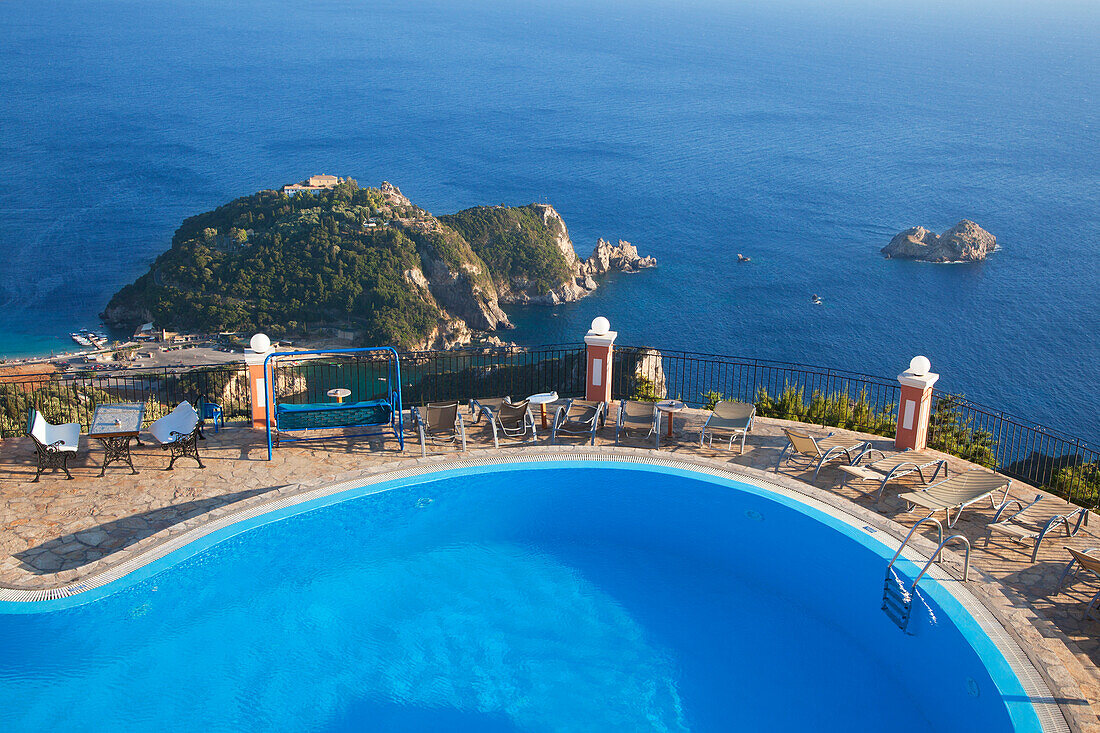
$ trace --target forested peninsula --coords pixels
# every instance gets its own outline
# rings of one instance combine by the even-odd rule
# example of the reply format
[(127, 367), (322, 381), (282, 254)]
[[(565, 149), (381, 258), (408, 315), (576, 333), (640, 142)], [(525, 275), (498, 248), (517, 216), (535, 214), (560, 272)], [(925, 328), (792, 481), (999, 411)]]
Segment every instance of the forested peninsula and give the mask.
[(497, 341), (492, 332), (513, 327), (500, 305), (509, 303), (553, 305), (583, 297), (598, 287), (595, 278), (611, 270), (634, 271), (656, 265), (654, 257), (641, 257), (627, 241), (613, 245), (601, 239), (587, 261), (578, 259), (562, 217), (548, 204), (481, 206), (438, 218), (414, 204), (390, 183), (364, 189), (349, 178), (325, 190), (289, 196), (285, 191), (264, 190), (185, 220), (175, 233), (170, 249), (156, 259), (149, 271), (114, 295), (100, 317), (112, 326), (127, 327), (151, 321), (159, 328), (191, 332), (264, 331), (278, 338), (315, 338), (325, 333), (338, 333), (361, 345), (393, 345), (409, 348), (445, 348), (481, 340)]

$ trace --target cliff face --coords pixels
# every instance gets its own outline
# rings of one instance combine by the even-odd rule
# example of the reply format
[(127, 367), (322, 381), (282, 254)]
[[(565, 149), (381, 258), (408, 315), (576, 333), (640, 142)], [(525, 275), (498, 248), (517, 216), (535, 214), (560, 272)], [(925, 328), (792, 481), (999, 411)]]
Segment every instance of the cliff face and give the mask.
[(588, 260), (579, 260), (562, 217), (549, 205), (477, 207), (439, 218), (418, 207), (389, 182), (365, 190), (350, 178), (330, 190), (291, 197), (276, 191), (263, 191), (186, 220), (174, 235), (172, 247), (157, 259), (150, 271), (116, 293), (100, 316), (112, 325), (129, 326), (152, 320), (160, 327), (186, 331), (264, 330), (274, 336), (308, 337), (331, 326), (357, 331), (362, 344), (396, 344), (409, 348), (441, 348), (477, 341), (500, 342), (490, 332), (513, 328), (501, 303), (552, 305), (585, 297), (597, 287), (596, 278), (612, 271), (633, 272), (657, 264), (653, 257), (640, 257), (633, 246), (621, 240), (617, 246), (600, 239)]
[(429, 216), (401, 225), (416, 244), (422, 266), (422, 275), (429, 291), (437, 303), (450, 314), (462, 320), (472, 329), (486, 331), (513, 327), (507, 316), (499, 307), (498, 296), (488, 269), (463, 238), (452, 230), (444, 226), (436, 218)]
[(615, 246), (601, 238), (589, 258), (583, 261), (578, 257), (564, 220), (552, 206), (545, 204), (531, 204), (524, 207), (477, 207), (439, 218), (448, 226), (461, 233), (491, 268), (500, 303), (526, 305), (552, 305), (579, 300), (593, 292), (598, 286), (596, 278), (613, 271), (634, 272), (656, 266), (656, 258), (641, 257), (634, 246), (622, 240)]
[(913, 227), (898, 234), (880, 252), (888, 258), (908, 259), (931, 262), (961, 262), (982, 260), (996, 249), (996, 238), (972, 221), (964, 219), (941, 235), (937, 235), (921, 226)]

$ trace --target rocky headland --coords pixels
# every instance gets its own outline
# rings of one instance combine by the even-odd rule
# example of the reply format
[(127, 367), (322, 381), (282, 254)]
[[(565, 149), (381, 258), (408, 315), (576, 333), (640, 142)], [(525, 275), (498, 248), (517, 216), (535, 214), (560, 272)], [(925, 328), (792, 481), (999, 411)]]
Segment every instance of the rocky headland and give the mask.
[(906, 259), (939, 263), (982, 261), (996, 249), (996, 237), (971, 220), (964, 219), (940, 235), (919, 226), (908, 229), (898, 234), (880, 252), (887, 258)]
[(481, 206), (438, 217), (418, 207), (387, 181), (376, 188), (360, 188), (353, 179), (344, 179), (328, 190), (293, 195), (273, 190), (262, 191), (185, 220), (173, 237), (172, 247), (160, 256), (146, 274), (114, 295), (100, 317), (116, 328), (154, 321), (158, 328), (191, 332), (263, 330), (278, 338), (310, 339), (329, 332), (363, 345), (391, 344), (409, 348), (448, 348), (472, 343), (501, 344), (494, 331), (513, 328), (501, 304), (554, 305), (583, 298), (598, 288), (598, 278), (610, 272), (634, 272), (656, 266), (656, 258), (641, 256), (631, 243), (599, 240), (588, 259), (579, 259), (561, 214), (548, 204)]

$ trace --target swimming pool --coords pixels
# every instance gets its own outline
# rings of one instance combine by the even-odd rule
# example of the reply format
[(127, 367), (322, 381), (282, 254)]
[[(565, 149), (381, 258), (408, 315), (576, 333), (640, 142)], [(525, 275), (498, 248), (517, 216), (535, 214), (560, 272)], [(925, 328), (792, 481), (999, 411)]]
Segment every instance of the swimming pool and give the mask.
[(480, 466), (409, 476), (316, 499), (228, 527), (100, 588), (52, 601), (0, 604), (0, 720), (7, 731), (39, 731), (94, 720), (97, 728), (122, 731), (183, 730), (719, 731), (732, 730), (1041, 730), (1038, 718), (1008, 661), (954, 596), (932, 578), (922, 583), (937, 621), (922, 618), (914, 636), (904, 633), (880, 610), (884, 567), (893, 551), (873, 532), (768, 487), (680, 468), (612, 462), (547, 461)]

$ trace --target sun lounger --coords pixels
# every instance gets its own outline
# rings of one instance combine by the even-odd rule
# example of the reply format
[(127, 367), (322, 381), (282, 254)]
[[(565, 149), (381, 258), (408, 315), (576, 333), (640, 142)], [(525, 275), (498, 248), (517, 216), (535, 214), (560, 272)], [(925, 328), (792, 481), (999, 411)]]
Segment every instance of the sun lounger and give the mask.
[(473, 424), (479, 423), (483, 414), (491, 423), (494, 413), (499, 409), (502, 404), (511, 403), (511, 396), (505, 396), (501, 398), (492, 398), (470, 399), (469, 406), (470, 413), (473, 418)]
[(38, 482), (43, 471), (48, 468), (56, 469), (61, 467), (69, 480), (73, 478), (67, 467), (67, 461), (79, 450), (80, 425), (76, 423), (56, 425), (51, 424), (36, 410), (32, 408), (29, 413), (28, 432), (34, 443), (37, 462), (37, 470), (34, 482)]
[(597, 429), (602, 425), (604, 403), (578, 399), (570, 399), (565, 406), (558, 408), (555, 413), (551, 431), (551, 444), (555, 444), (558, 434), (589, 437), (594, 446)]
[[(900, 497), (912, 506), (920, 506), (930, 511), (927, 516), (931, 516), (936, 512), (941, 510), (945, 511), (948, 527), (954, 526), (965, 507), (989, 497), (993, 508), (999, 508), (1007, 502), (1012, 479), (981, 469), (972, 469), (942, 480), (921, 490), (901, 494)], [(1004, 492), (1000, 502), (996, 501), (995, 494), (1003, 488)], [(951, 509), (956, 509), (955, 519), (951, 518)]]
[[(862, 462), (858, 465), (840, 466), (839, 470), (847, 476), (844, 483), (853, 479), (879, 483), (876, 499), (880, 499), (888, 482), (915, 472), (919, 473), (922, 483), (927, 484), (937, 478), (941, 470), (948, 476), (948, 467), (946, 459), (929, 451), (917, 451), (909, 450), (888, 454), (869, 448), (864, 457), (864, 461), (874, 453), (879, 453), (881, 457), (870, 462)], [(926, 477), (925, 469), (935, 468), (930, 477)]]
[(616, 446), (620, 443), (621, 437), (627, 437), (630, 432), (639, 433), (644, 433), (643, 437), (647, 438), (652, 435), (655, 442), (655, 448), (659, 450), (659, 415), (654, 403), (628, 400), (621, 400), (617, 418), (615, 438)]
[(535, 423), (528, 400), (517, 403), (502, 402), (498, 409), (492, 413), (491, 425), (493, 430), (494, 445), (499, 448), (499, 440), (500, 436), (517, 439), (523, 438), (530, 434), (530, 439), (533, 443), (537, 438)]
[[(1065, 528), (1066, 537), (1074, 537), (1083, 525), (1087, 525), (1089, 512), (1085, 507), (1079, 507), (1065, 514), (1052, 517), (1041, 528), (1035, 529), (1026, 527), (1018, 523), (1022, 516), (1043, 498), (1043, 494), (1037, 494), (1034, 500), (1025, 506), (1020, 500), (1008, 500), (1000, 507), (994, 516), (993, 521), (988, 527), (987, 545), (994, 534), (1002, 535), (1019, 544), (1033, 543), (1032, 562), (1036, 561), (1041, 543), (1048, 533), (1060, 525)], [(1001, 518), (1012, 504), (1020, 508), (1008, 517)]]
[(783, 428), (789, 442), (780, 455), (776, 465), (777, 473), (786, 458), (786, 464), (803, 462), (807, 468), (815, 467), (814, 480), (816, 480), (821, 469), (826, 463), (845, 457), (850, 465), (855, 465), (870, 447), (869, 442), (858, 439), (833, 437), (832, 433), (823, 438), (815, 438), (806, 433)]
[[(1072, 559), (1067, 565), (1060, 578), (1055, 592), (1060, 591), (1065, 580), (1072, 572), (1074, 576), (1083, 568), (1095, 578), (1100, 581), (1100, 556), (1091, 555), (1090, 553), (1100, 551), (1100, 548), (1090, 548), (1080, 552), (1067, 547), (1066, 549), (1070, 554)], [(1100, 601), (1100, 590), (1089, 599), (1085, 609), (1083, 618), (1087, 619), (1091, 615), (1093, 607)]]
[(155, 421), (149, 426), (148, 431), (156, 442), (172, 454), (167, 470), (173, 469), (175, 460), (184, 456), (194, 458), (200, 468), (205, 468), (199, 455), (197, 445), (199, 434), (199, 414), (188, 401), (182, 401), (167, 415)]
[(455, 401), (446, 403), (429, 403), (422, 407), (413, 406), (411, 410), (414, 424), (418, 432), (422, 451), (422, 456), (426, 456), (426, 446), (429, 441), (439, 444), (457, 444), (461, 439), (461, 448), (464, 453), (467, 449), (465, 429), (459, 409), (459, 403)]
[(732, 449), (732, 443), (739, 435), (741, 439), (741, 451), (743, 455), (747, 433), (752, 429), (752, 425), (755, 414), (755, 405), (734, 401), (723, 400), (716, 403), (712, 412), (703, 427), (700, 434), (700, 445), (706, 443), (712, 447), (714, 434), (729, 435), (728, 449)]

